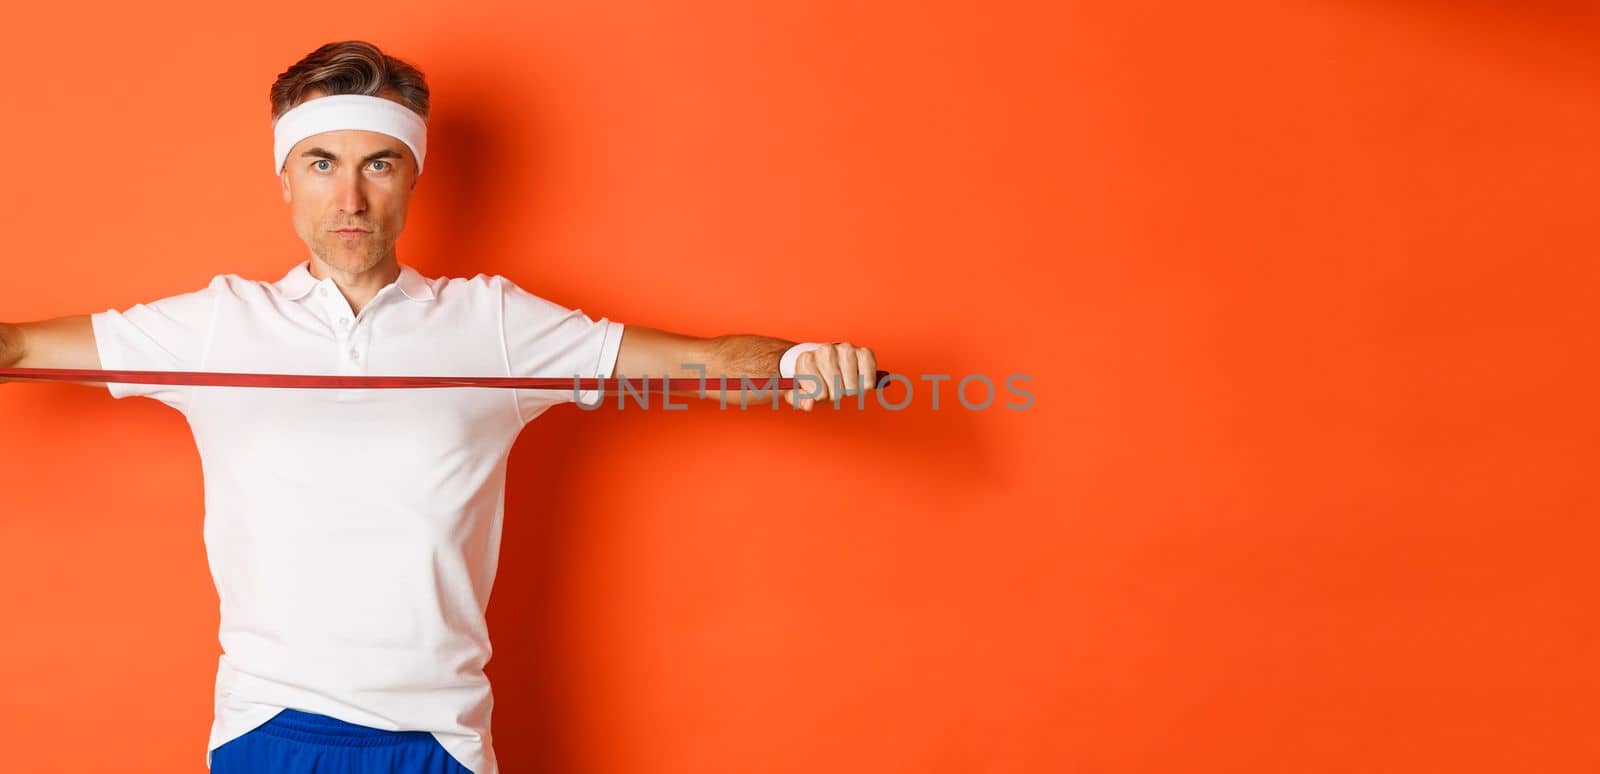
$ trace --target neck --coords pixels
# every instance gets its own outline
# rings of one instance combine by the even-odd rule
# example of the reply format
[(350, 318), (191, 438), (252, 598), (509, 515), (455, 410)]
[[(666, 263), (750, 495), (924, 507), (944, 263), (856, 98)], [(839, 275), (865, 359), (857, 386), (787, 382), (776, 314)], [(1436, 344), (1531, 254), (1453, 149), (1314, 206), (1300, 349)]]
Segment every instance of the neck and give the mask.
[(397, 256), (392, 252), (374, 265), (365, 269), (341, 267), (326, 262), (313, 253), (310, 257), (308, 269), (312, 276), (319, 280), (331, 278), (357, 314), (386, 286), (397, 281), (400, 271)]

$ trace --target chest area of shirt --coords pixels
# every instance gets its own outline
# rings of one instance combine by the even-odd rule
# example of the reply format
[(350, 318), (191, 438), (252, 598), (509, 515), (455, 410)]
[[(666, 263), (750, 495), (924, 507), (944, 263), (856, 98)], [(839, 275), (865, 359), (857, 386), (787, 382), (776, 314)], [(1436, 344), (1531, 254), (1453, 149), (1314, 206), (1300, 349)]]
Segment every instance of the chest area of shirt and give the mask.
[(493, 309), (462, 307), (445, 308), (437, 304), (392, 297), (371, 303), (356, 315), (344, 301), (311, 301), (271, 308), (232, 304), (218, 310), (205, 362), (209, 371), (346, 375), (497, 376), (507, 373), (498, 321)]
[[(351, 315), (348, 305), (307, 303), (273, 308), (228, 305), (218, 309), (203, 367), (211, 372), (357, 376), (505, 376), (506, 369), (496, 310), (489, 308), (444, 308), (401, 298), (365, 307), (360, 315)], [(488, 438), (499, 444), (502, 429), (515, 419), (515, 403), (507, 390), (488, 388), (231, 388), (197, 387), (194, 418), (211, 431), (238, 438), (273, 439), (288, 435), (327, 442), (342, 438), (390, 438), (392, 443), (429, 448), (441, 452), (478, 447)]]

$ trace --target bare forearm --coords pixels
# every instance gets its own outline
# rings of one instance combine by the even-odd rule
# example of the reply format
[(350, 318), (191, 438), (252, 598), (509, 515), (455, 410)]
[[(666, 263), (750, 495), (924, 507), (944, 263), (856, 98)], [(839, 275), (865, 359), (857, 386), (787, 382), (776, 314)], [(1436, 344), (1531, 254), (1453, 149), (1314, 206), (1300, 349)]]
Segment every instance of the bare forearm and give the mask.
[[(775, 383), (769, 385), (769, 379), (776, 378), (780, 357), (794, 342), (774, 337), (751, 334), (731, 334), (701, 340), (696, 356), (686, 362), (691, 368), (678, 367), (669, 375), (679, 378), (705, 378), (704, 398), (715, 398), (723, 392), (719, 386), (726, 383), (726, 400), (738, 401), (743, 391), (747, 400), (771, 400)], [(674, 395), (702, 397), (700, 389), (672, 390)], [(742, 390), (743, 378), (747, 378), (752, 389)]]
[(784, 352), (795, 343), (779, 338), (750, 334), (735, 334), (713, 338), (710, 343), (707, 371), (707, 378), (726, 376), (732, 381), (743, 375), (763, 380), (778, 373), (779, 360)]
[(636, 395), (646, 386), (639, 379), (650, 379), (658, 391), (661, 377), (690, 380), (692, 387), (672, 389), (671, 394), (707, 398), (720, 398), (737, 403), (742, 397), (748, 402), (772, 401), (776, 395), (779, 365), (782, 354), (796, 343), (776, 337), (752, 334), (733, 334), (702, 338), (637, 324), (625, 327), (612, 374), (627, 381)]
[[(23, 357), (25, 353), (25, 340), (21, 328), (12, 324), (0, 323), (0, 368), (14, 367)], [(0, 376), (0, 384), (7, 383), (13, 381)]]
[(22, 359), (25, 353), (25, 339), (22, 329), (17, 325), (5, 323), (0, 323), (0, 367), (12, 367)]

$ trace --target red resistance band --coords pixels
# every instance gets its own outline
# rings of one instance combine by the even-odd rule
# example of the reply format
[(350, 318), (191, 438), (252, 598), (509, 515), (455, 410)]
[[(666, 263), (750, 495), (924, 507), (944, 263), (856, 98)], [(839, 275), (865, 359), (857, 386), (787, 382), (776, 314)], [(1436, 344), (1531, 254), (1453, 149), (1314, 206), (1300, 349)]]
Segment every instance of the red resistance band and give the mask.
[[(623, 382), (643, 388), (668, 383), (663, 389), (692, 391), (720, 389), (719, 379), (710, 377), (624, 377), (588, 378), (559, 377), (476, 377), (303, 375), (202, 372), (27, 368), (0, 368), (0, 380), (27, 381), (107, 382), (204, 386), (300, 388), (397, 388), (486, 387), (529, 389), (569, 389), (588, 391), (604, 388), (609, 392), (620, 391)], [(822, 385), (814, 379), (768, 377), (764, 379), (746, 376), (754, 390), (767, 390), (774, 381), (779, 392), (796, 388), (809, 392)], [(890, 372), (877, 370), (872, 388), (880, 388)], [(736, 390), (742, 387), (740, 378), (726, 379), (727, 385)]]

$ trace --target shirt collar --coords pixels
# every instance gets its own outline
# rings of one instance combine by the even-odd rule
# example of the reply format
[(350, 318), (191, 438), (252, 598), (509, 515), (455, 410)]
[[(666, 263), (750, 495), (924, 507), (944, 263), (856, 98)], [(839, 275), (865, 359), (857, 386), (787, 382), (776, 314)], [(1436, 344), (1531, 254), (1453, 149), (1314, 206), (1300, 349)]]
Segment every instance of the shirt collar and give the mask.
[[(292, 268), (275, 284), (281, 293), (290, 300), (300, 300), (325, 280), (316, 279), (309, 271), (309, 257), (300, 262)], [(419, 301), (433, 300), (434, 296), (429, 280), (407, 264), (400, 263), (400, 272), (395, 283), (408, 298)]]

